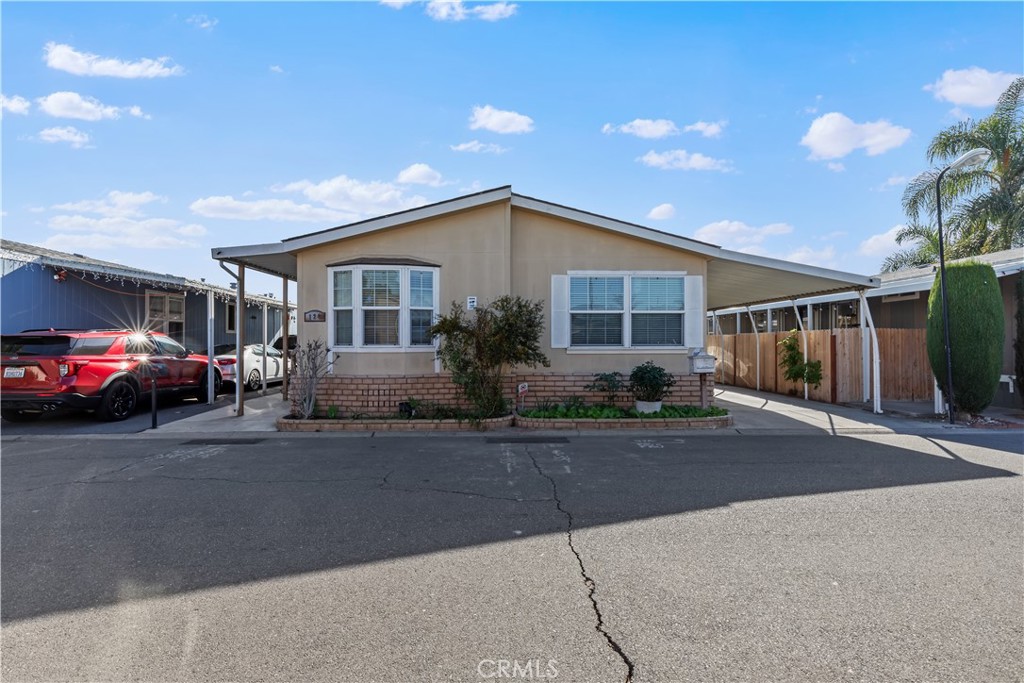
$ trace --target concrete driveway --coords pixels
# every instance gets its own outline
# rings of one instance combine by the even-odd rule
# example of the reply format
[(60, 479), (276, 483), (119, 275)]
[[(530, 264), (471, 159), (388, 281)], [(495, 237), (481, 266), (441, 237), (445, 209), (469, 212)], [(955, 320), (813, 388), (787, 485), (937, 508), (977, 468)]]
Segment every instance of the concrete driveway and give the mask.
[(5, 438), (2, 456), (2, 604), (5, 680), (180, 680), (479, 681), (528, 677), (569, 681), (840, 680), (1019, 681), (1024, 671), (1024, 491), (1018, 434), (831, 434), (821, 430), (788, 434), (540, 435), (506, 434), (392, 438), (192, 433), (88, 439)]

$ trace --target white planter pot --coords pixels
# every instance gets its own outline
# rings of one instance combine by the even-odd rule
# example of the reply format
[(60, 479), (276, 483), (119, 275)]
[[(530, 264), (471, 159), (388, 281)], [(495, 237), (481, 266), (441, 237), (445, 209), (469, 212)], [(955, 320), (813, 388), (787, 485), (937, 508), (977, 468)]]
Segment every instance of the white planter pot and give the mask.
[(662, 401), (641, 401), (637, 400), (635, 403), (635, 407), (638, 413), (643, 414), (654, 413), (660, 411), (662, 407)]

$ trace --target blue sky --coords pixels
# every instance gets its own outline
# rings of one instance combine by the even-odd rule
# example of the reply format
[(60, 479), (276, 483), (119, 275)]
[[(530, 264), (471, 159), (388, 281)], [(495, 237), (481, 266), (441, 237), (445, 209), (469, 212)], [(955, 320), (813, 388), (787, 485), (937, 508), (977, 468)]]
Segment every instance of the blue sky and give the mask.
[[(272, 241), (508, 183), (519, 193), (753, 253), (868, 274), (893, 250), (893, 230), (905, 221), (899, 202), (906, 180), (927, 168), (925, 149), (933, 134), (965, 117), (985, 117), (1009, 80), (1024, 72), (1024, 3), (752, 3), (470, 2), (248, 3), (2, 3), (3, 237), (224, 284), (228, 278), (209, 257), (211, 247)], [(275, 279), (254, 279), (258, 291), (279, 291)]]

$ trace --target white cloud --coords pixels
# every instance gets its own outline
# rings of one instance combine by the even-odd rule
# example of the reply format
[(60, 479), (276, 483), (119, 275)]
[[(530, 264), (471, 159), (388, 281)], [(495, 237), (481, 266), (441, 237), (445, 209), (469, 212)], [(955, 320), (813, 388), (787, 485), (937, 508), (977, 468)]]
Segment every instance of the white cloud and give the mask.
[(963, 70), (946, 70), (941, 77), (934, 83), (924, 86), (923, 90), (932, 92), (935, 99), (958, 105), (978, 107), (986, 107), (994, 105), (1002, 93), (1020, 74), (1001, 72), (991, 72), (979, 67), (971, 67)]
[(817, 160), (835, 159), (844, 157), (857, 149), (864, 149), (869, 156), (874, 156), (899, 146), (906, 142), (912, 133), (910, 129), (894, 125), (887, 121), (881, 120), (859, 124), (840, 113), (832, 112), (815, 119), (800, 143), (811, 150), (810, 159)]
[(149, 115), (145, 114), (139, 106), (120, 107), (105, 105), (95, 98), (82, 96), (74, 92), (63, 91), (56, 92), (36, 100), (41, 110), (51, 116), (61, 118), (68, 118), (91, 121), (107, 119), (117, 119), (125, 112), (136, 117), (150, 119)]
[(470, 120), (470, 129), (474, 130), (481, 129), (503, 134), (531, 133), (534, 129), (534, 121), (528, 116), (512, 111), (499, 110), (490, 105), (485, 105), (484, 107), (474, 106)]
[(699, 153), (689, 153), (684, 150), (680, 149), (659, 153), (652, 150), (636, 160), (647, 166), (667, 170), (701, 170), (727, 172), (731, 170), (731, 163), (726, 160), (712, 158)]
[(471, 141), (450, 146), (451, 150), (459, 152), (487, 153), (502, 154), (510, 149), (497, 144), (491, 143), (482, 143), (476, 139)]
[[(497, 21), (509, 18), (516, 13), (518, 7), (515, 3), (501, 2), (493, 2), (483, 3), (468, 7), (460, 0), (430, 0), (426, 6), (425, 11), (428, 16), (437, 21), (462, 21), (471, 17), (486, 21)], [(400, 9), (410, 3), (399, 0), (386, 0), (381, 4), (385, 4), (396, 9)]]
[(409, 209), (426, 204), (427, 200), (421, 196), (406, 196), (402, 188), (390, 183), (379, 181), (364, 182), (342, 175), (316, 183), (306, 180), (275, 186), (270, 189), (276, 192), (300, 192), (307, 198), (344, 213), (352, 220)]
[(839, 162), (828, 162), (826, 165), (829, 170), (838, 173), (844, 172), (846, 170), (845, 165)]
[(20, 96), (14, 96), (10, 98), (4, 95), (0, 94), (0, 111), (8, 111), (14, 114), (24, 115), (28, 113), (30, 108), (30, 101)]
[(715, 138), (719, 137), (726, 126), (728, 122), (724, 120), (710, 123), (702, 121), (698, 121), (693, 124), (688, 125), (683, 128), (684, 132), (699, 132), (704, 137), (711, 138)]
[(437, 21), (463, 21), (467, 16), (466, 9), (461, 0), (430, 0), (427, 5), (425, 10), (428, 16)]
[(82, 76), (106, 76), (122, 78), (152, 78), (174, 76), (184, 74), (184, 69), (177, 65), (169, 65), (170, 57), (162, 57), (155, 59), (145, 58), (132, 62), (128, 62), (113, 58), (105, 58), (94, 54), (79, 52), (69, 45), (50, 42), (45, 45), (45, 63), (51, 68)]
[(143, 215), (141, 207), (154, 202), (166, 202), (167, 198), (148, 191), (140, 193), (117, 191), (110, 191), (105, 198), (97, 200), (83, 200), (76, 202), (55, 205), (51, 208), (63, 211), (72, 211), (98, 214), (109, 217), (133, 217)]
[(43, 246), (66, 251), (77, 249), (104, 249), (122, 247), (154, 249), (183, 248), (193, 248), (199, 245), (193, 240), (188, 238), (206, 235), (206, 228), (198, 224), (183, 225), (178, 221), (171, 219), (149, 218), (138, 220), (126, 218), (90, 218), (77, 215), (52, 217), (48, 223), (49, 227), (60, 232), (44, 241)]
[(891, 176), (874, 190), (879, 191), (885, 191), (905, 185), (909, 179), (905, 176)]
[(675, 215), (676, 211), (673, 205), (669, 203), (663, 203), (653, 208), (648, 212), (647, 217), (648, 219), (657, 220), (665, 220), (673, 218)]
[(42, 130), (38, 135), (39, 139), (48, 143), (67, 142), (74, 148), (82, 148), (87, 146), (90, 140), (89, 135), (71, 126), (65, 127), (55, 127)]
[(633, 135), (640, 138), (649, 139), (659, 139), (669, 136), (679, 134), (679, 130), (673, 121), (665, 119), (654, 120), (637, 118), (630, 122), (621, 125), (605, 124), (602, 128), (602, 133), (609, 134), (616, 132)]
[(815, 114), (818, 112), (820, 104), (823, 98), (821, 94), (815, 96), (815, 104), (812, 106), (805, 107), (803, 111), (807, 114)]
[(426, 164), (422, 163), (415, 163), (402, 170), (397, 177), (396, 182), (402, 184), (421, 184), (435, 187), (439, 187), (445, 184), (440, 173)]
[(502, 2), (489, 2), (472, 7), (471, 12), (478, 18), (485, 21), (499, 21), (513, 16), (517, 10), (518, 6), (514, 3)]
[(190, 24), (197, 27), (197, 28), (210, 31), (217, 25), (218, 19), (210, 17), (204, 14), (190, 16), (186, 21)]
[(238, 200), (231, 196), (212, 196), (193, 201), (189, 208), (195, 213), (204, 217), (240, 220), (259, 220), (293, 222), (335, 223), (350, 220), (349, 214), (322, 207), (316, 207), (309, 204), (301, 204), (285, 199), (267, 199), (247, 201)]
[[(147, 217), (140, 208), (154, 202), (165, 202), (167, 199), (149, 191), (140, 193), (117, 191), (111, 191), (104, 198), (96, 200), (85, 200), (55, 205), (53, 209), (77, 213), (55, 215), (49, 219), (48, 226), (60, 233), (47, 239), (44, 245), (59, 249), (131, 247), (138, 248), (177, 248), (198, 246), (191, 238), (204, 236), (207, 232), (204, 226), (194, 223), (185, 224), (173, 219)], [(84, 216), (83, 214), (96, 214), (101, 217)]]
[(283, 74), (284, 70), (281, 66), (277, 65), (272, 65), (268, 68), (271, 72), (279, 74)]
[(906, 226), (899, 224), (894, 226), (884, 233), (873, 235), (861, 242), (858, 248), (858, 254), (865, 256), (876, 257), (882, 257), (890, 255), (897, 250), (899, 246), (895, 239), (898, 232)]
[(693, 235), (696, 239), (732, 249), (739, 249), (762, 244), (769, 237), (788, 234), (793, 231), (793, 227), (785, 223), (775, 223), (756, 228), (739, 221), (723, 220), (708, 224), (698, 229)]
[(412, 3), (416, 0), (380, 0), (380, 4), (390, 7), (393, 9), (399, 10)]
[(835, 248), (831, 246), (827, 246), (817, 250), (807, 246), (803, 246), (786, 254), (783, 259), (789, 261), (815, 266), (829, 268), (835, 268), (837, 265)]

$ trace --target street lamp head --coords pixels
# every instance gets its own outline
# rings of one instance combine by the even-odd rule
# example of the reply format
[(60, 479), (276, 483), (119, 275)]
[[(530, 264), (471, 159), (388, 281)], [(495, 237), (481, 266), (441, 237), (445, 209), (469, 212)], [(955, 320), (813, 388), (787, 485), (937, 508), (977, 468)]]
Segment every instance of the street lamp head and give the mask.
[(965, 153), (949, 165), (949, 170), (957, 170), (976, 167), (987, 163), (991, 156), (990, 150), (983, 148), (976, 148)]

